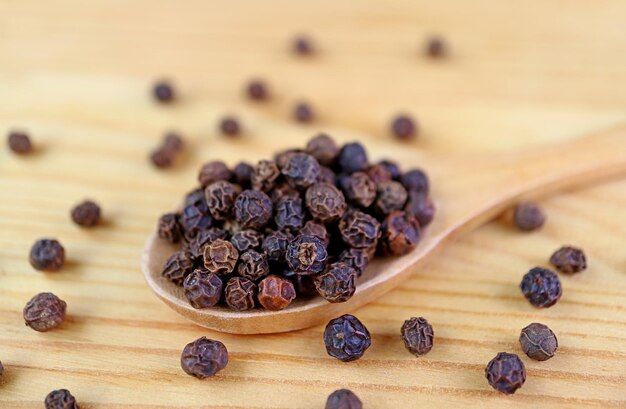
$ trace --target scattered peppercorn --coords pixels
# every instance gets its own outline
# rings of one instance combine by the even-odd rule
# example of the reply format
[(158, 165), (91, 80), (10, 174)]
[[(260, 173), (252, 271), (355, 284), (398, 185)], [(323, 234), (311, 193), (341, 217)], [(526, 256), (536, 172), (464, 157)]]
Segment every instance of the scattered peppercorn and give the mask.
[(420, 226), (424, 227), (431, 223), (436, 212), (434, 204), (430, 198), (420, 192), (412, 191), (414, 192), (409, 192), (409, 198), (405, 206), (405, 211), (408, 213), (413, 215), (418, 221)]
[(273, 311), (285, 309), (295, 299), (296, 295), (294, 285), (287, 279), (282, 278), (276, 275), (269, 275), (260, 282), (258, 288), (258, 301), (265, 309)]
[(359, 143), (355, 142), (353, 143), (349, 143), (343, 146), (339, 154), (338, 161), (340, 167), (342, 171), (349, 174), (360, 171), (365, 171), (368, 166), (368, 158), (364, 147)]
[(224, 344), (219, 341), (209, 339), (204, 336), (186, 345), (181, 356), (181, 367), (186, 373), (199, 379), (204, 379), (215, 375), (226, 367), (228, 363), (228, 352)]
[(2, 377), (4, 372), (4, 367), (1, 361), (0, 364), (0, 381)]
[(525, 354), (532, 359), (540, 361), (544, 361), (553, 357), (558, 347), (558, 342), (556, 337), (552, 330), (544, 324), (536, 323), (532, 323), (521, 330), (519, 341), (522, 349)]
[(351, 247), (356, 248), (370, 248), (375, 247), (381, 235), (381, 225), (374, 217), (358, 210), (352, 210), (346, 212), (340, 221), (339, 225), (339, 229), (344, 242)]
[(315, 115), (312, 107), (306, 102), (298, 102), (294, 107), (293, 112), (293, 116), (296, 121), (303, 123), (308, 123), (314, 120)]
[(246, 278), (240, 277), (233, 277), (228, 281), (224, 291), (225, 300), (228, 306), (232, 309), (241, 311), (253, 309), (255, 306), (255, 299), (257, 292), (257, 285), (252, 281)]
[(505, 394), (512, 394), (524, 384), (526, 377), (525, 365), (517, 355), (503, 352), (499, 352), (488, 364), (485, 369), (485, 375), (490, 385), (495, 389)]
[(186, 277), (183, 283), (184, 291), (186, 297), (192, 306), (197, 309), (200, 309), (214, 306), (220, 301), (223, 287), (223, 282), (217, 275), (204, 269), (196, 269)]
[(33, 148), (29, 135), (23, 132), (13, 131), (8, 134), (7, 142), (10, 150), (19, 155), (27, 155), (33, 151)]
[(519, 230), (524, 231), (531, 231), (539, 229), (542, 227), (545, 221), (545, 217), (540, 207), (534, 203), (530, 202), (525, 202), (518, 204), (514, 210), (513, 217), (514, 223)]
[(440, 58), (445, 56), (447, 48), (443, 38), (437, 36), (433, 36), (428, 39), (426, 43), (425, 50), (427, 56), (434, 58)]
[(254, 79), (247, 84), (246, 91), (248, 96), (251, 100), (258, 101), (262, 101), (268, 99), (268, 91), (265, 82), (259, 79)]
[(159, 237), (167, 241), (172, 244), (178, 243), (180, 241), (182, 233), (178, 214), (174, 213), (167, 213), (162, 215), (159, 219), (158, 226), (158, 233)]
[(260, 229), (266, 225), (271, 219), (273, 211), (273, 206), (270, 198), (263, 192), (255, 190), (244, 190), (237, 198), (235, 205), (235, 217), (237, 222), (240, 223), (243, 228)]
[(236, 117), (230, 116), (226, 116), (220, 121), (220, 125), (219, 127), (222, 134), (229, 136), (236, 136), (240, 134), (241, 128), (239, 122)]
[(237, 249), (229, 242), (222, 239), (218, 239), (205, 246), (204, 251), (204, 264), (207, 270), (218, 275), (226, 275), (231, 273), (234, 269), (239, 257)]
[(171, 255), (166, 261), (162, 272), (162, 276), (179, 286), (182, 286), (184, 279), (193, 271), (193, 263), (189, 254), (185, 251), (178, 251)]
[(65, 251), (60, 242), (54, 239), (40, 239), (34, 243), (31, 249), (29, 260), (32, 267), (38, 270), (52, 272), (60, 270), (65, 265)]
[(586, 269), (587, 265), (586, 261), (586, 257), (582, 249), (577, 248), (570, 246), (563, 246), (554, 253), (553, 254), (550, 259), (550, 263), (555, 266), (556, 269), (565, 274), (572, 274), (580, 272)]
[(232, 172), (233, 176), (233, 182), (239, 185), (243, 188), (249, 188), (251, 185), (251, 179), (254, 169), (250, 164), (244, 162), (240, 162), (240, 163), (236, 165)]
[(357, 277), (361, 276), (367, 267), (370, 258), (368, 250), (364, 249), (351, 248), (343, 251), (339, 256), (339, 260), (356, 270)]
[(406, 115), (399, 115), (394, 118), (391, 124), (391, 130), (394, 136), (399, 139), (404, 140), (408, 140), (412, 139), (416, 136), (417, 130), (417, 126), (412, 118)]
[(96, 226), (100, 222), (101, 216), (101, 209), (94, 201), (86, 200), (73, 208), (71, 212), (71, 217), (74, 222), (78, 225), (84, 227), (91, 227)]
[(221, 180), (213, 183), (206, 187), (205, 192), (206, 202), (210, 213), (213, 218), (217, 220), (223, 220), (231, 217), (235, 201), (240, 191), (239, 187), (229, 182)]
[(220, 161), (212, 161), (203, 165), (198, 175), (198, 179), (203, 188), (215, 182), (224, 180), (225, 181), (231, 180), (232, 174), (226, 165), (226, 164)]
[(327, 352), (331, 356), (345, 362), (357, 360), (362, 357), (371, 344), (371, 337), (369, 331), (357, 318), (352, 315), (347, 314), (330, 321), (327, 325), (324, 332), (324, 340)]
[(413, 317), (405, 321), (401, 328), (401, 333), (404, 344), (407, 350), (418, 357), (427, 353), (433, 348), (434, 332), (432, 327), (425, 318), (421, 317), (417, 318)]
[(314, 275), (322, 272), (325, 267), (328, 255), (324, 244), (318, 237), (312, 236), (299, 235), (289, 243), (286, 253), (287, 262), (291, 270), (298, 274), (305, 275)]
[(68, 390), (64, 389), (56, 390), (49, 393), (46, 397), (44, 403), (46, 409), (79, 409), (79, 407), (74, 396)]
[(156, 100), (162, 103), (167, 103), (173, 101), (175, 98), (175, 93), (173, 88), (171, 84), (165, 81), (160, 81), (155, 84), (153, 88), (153, 94)]
[(280, 170), (274, 161), (266, 160), (261, 160), (254, 168), (254, 170), (251, 176), (251, 183), (253, 189), (267, 192), (271, 190), (275, 187), (275, 183), (281, 174)]
[(562, 294), (561, 284), (557, 275), (550, 270), (544, 268), (536, 267), (525, 274), (521, 282), (520, 287), (524, 295), (533, 306), (541, 308), (546, 308), (555, 304), (560, 298)]
[(150, 156), (150, 160), (155, 167), (162, 169), (168, 168), (172, 166), (175, 160), (175, 156), (172, 151), (167, 150), (161, 147), (151, 152)]
[(340, 389), (335, 391), (329, 395), (326, 404), (325, 409), (362, 409), (363, 406), (361, 400), (351, 391), (347, 389)]
[(380, 242), (380, 246), (383, 253), (389, 255), (401, 255), (406, 254), (411, 251), (417, 246), (420, 236), (420, 226), (416, 219), (412, 214), (400, 211), (395, 211), (388, 215), (382, 223), (382, 234)]
[(315, 276), (315, 283), (318, 293), (325, 299), (332, 303), (336, 303), (345, 302), (353, 296), (356, 290), (356, 281), (357, 274), (355, 269), (342, 262), (337, 262), (332, 264), (322, 273)]
[(329, 136), (323, 133), (320, 133), (311, 139), (306, 146), (306, 152), (313, 156), (322, 166), (331, 166), (335, 161), (340, 151), (335, 141)]
[(311, 39), (304, 35), (300, 35), (295, 37), (292, 44), (292, 48), (295, 53), (301, 55), (310, 55), (314, 53), (314, 48)]
[(48, 292), (36, 294), (25, 306), (23, 310), (23, 316), (26, 325), (39, 332), (46, 332), (59, 326), (65, 318), (67, 304), (55, 295)]
[(347, 199), (352, 203), (365, 208), (369, 207), (373, 203), (376, 198), (377, 192), (377, 184), (364, 172), (356, 172), (343, 179), (342, 187)]

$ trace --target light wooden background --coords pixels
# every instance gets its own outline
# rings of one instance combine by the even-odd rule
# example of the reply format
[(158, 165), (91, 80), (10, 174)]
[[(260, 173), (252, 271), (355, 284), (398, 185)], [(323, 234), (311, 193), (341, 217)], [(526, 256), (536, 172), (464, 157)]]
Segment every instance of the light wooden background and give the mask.
[[(0, 359), (6, 367), (0, 386), (0, 408), (37, 408), (51, 389), (70, 388), (83, 408), (321, 408), (331, 391), (344, 386), (356, 391), (368, 408), (459, 407), (626, 407), (626, 180), (546, 200), (548, 223), (540, 233), (522, 234), (495, 222), (451, 245), (401, 287), (356, 313), (373, 333), (373, 345), (362, 360), (345, 365), (325, 355), (320, 327), (282, 335), (238, 336), (215, 333), (189, 324), (158, 301), (145, 285), (139, 269), (140, 250), (158, 215), (170, 208), (193, 183), (198, 164), (209, 159), (255, 159), (275, 149), (301, 143), (318, 129), (330, 130), (340, 141), (358, 133), (379, 156), (395, 143), (386, 132), (388, 118), (399, 110), (417, 115), (423, 130), (419, 140), (405, 147), (436, 155), (489, 152), (569, 138), (626, 120), (626, 4), (622, 1), (387, 1), (383, 2), (203, 1), (0, 1), (0, 131), (22, 126), (32, 134), (39, 151), (30, 158), (18, 158), (0, 148)], [(559, 337), (558, 356), (542, 364), (525, 359), (528, 381), (514, 396), (506, 397), (492, 390), (484, 379), (483, 366), (499, 351), (518, 352), (518, 331), (533, 320), (548, 324)], [(565, 242), (585, 247), (590, 269), (576, 277), (563, 277), (564, 297), (550, 310), (535, 310), (523, 299), (517, 286), (524, 272), (534, 265), (545, 265), (551, 252)], [(199, 381), (184, 374), (178, 364), (183, 345), (203, 335), (223, 341), (230, 351), (231, 364), (214, 379)], [(21, 311), (26, 301), (39, 291), (53, 291), (68, 302), (68, 320), (59, 330), (41, 335), (23, 326)], [(148, 165), (147, 154), (169, 128), (181, 130), (192, 146), (184, 164), (171, 171), (157, 172)], [(68, 266), (57, 275), (35, 272), (26, 261), (31, 243), (43, 236), (57, 236), (67, 248)], [(437, 343), (429, 355), (417, 359), (403, 349), (398, 330), (406, 317), (427, 316), (435, 329)], [(69, 221), (70, 206), (89, 196), (103, 205), (106, 224), (92, 231), (80, 230)], [(268, 78), (277, 97), (267, 106), (256, 107), (242, 99), (241, 84), (253, 75)], [(180, 103), (170, 107), (155, 106), (147, 96), (152, 80), (164, 75), (174, 79), (181, 94)], [(452, 57), (439, 63), (420, 57), (421, 42), (430, 33), (442, 33), (452, 45)], [(287, 40), (296, 32), (308, 32), (319, 42), (320, 55), (304, 61), (287, 53)], [(290, 124), (289, 105), (303, 97), (318, 107), (320, 122), (308, 127)], [(224, 140), (214, 129), (219, 116), (231, 112), (243, 117), (247, 135), (236, 141)]]

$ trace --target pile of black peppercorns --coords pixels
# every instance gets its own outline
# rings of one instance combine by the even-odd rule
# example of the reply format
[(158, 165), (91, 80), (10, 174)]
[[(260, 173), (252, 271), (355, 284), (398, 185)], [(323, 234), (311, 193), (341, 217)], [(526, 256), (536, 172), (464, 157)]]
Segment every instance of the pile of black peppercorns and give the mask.
[(254, 166), (242, 162), (231, 170), (219, 160), (202, 165), (198, 178), (200, 186), (187, 195), (180, 212), (163, 214), (158, 222), (158, 233), (161, 238), (181, 247), (164, 264), (162, 275), (176, 285), (184, 287), (186, 297), (194, 308), (212, 307), (222, 302), (232, 309), (242, 311), (260, 306), (268, 310), (283, 310), (297, 297), (307, 298), (318, 294), (332, 303), (345, 302), (355, 293), (357, 277), (361, 276), (373, 255), (403, 255), (414, 249), (419, 241), (421, 228), (430, 223), (434, 215), (434, 206), (429, 197), (429, 182), (425, 173), (418, 169), (402, 173), (398, 165), (390, 161), (370, 163), (365, 149), (360, 143), (348, 143), (341, 147), (328, 135), (320, 134), (310, 140), (304, 149), (291, 149), (280, 152), (271, 160), (261, 160)]

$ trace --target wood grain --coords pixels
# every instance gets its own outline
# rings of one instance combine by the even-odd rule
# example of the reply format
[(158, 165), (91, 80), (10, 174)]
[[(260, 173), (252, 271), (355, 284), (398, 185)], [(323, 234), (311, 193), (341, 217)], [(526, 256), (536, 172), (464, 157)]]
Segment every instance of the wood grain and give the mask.
[[(622, 181), (546, 200), (548, 223), (540, 233), (522, 234), (496, 222), (451, 245), (397, 289), (356, 312), (373, 334), (373, 346), (361, 361), (345, 365), (326, 356), (319, 327), (281, 335), (241, 336), (215, 333), (189, 324), (164, 305), (147, 289), (139, 270), (140, 250), (158, 215), (171, 207), (192, 184), (200, 162), (223, 157), (229, 164), (258, 158), (276, 146), (298, 145), (317, 130), (326, 130), (342, 141), (362, 137), (377, 156), (414, 155), (416, 166), (424, 156), (435, 162), (438, 155), (496, 152), (569, 138), (625, 121), (626, 33), (623, 1), (477, 2), (313, 2), (305, 4), (280, 0), (271, 6), (258, 2), (62, 1), (58, 2), (0, 2), (0, 130), (22, 127), (31, 132), (39, 150), (33, 157), (18, 158), (0, 149), (0, 357), (6, 368), (0, 387), (0, 408), (38, 408), (48, 391), (65, 386), (79, 398), (82, 408), (320, 408), (329, 392), (344, 386), (356, 391), (369, 408), (432, 406), (437, 407), (623, 407), (626, 403), (626, 339), (625, 302), (626, 182)], [(525, 385), (516, 395), (504, 398), (489, 388), (482, 373), (485, 363), (500, 351), (518, 351), (518, 331), (532, 321), (544, 322), (556, 332), (560, 345), (556, 358), (540, 363), (524, 359), (529, 375)], [(551, 252), (565, 242), (586, 248), (590, 268), (579, 276), (563, 278), (564, 296), (556, 306), (546, 311), (531, 308), (519, 294), (518, 282), (529, 267), (545, 264)], [(178, 365), (183, 345), (202, 335), (220, 339), (229, 347), (232, 362), (217, 378), (202, 382), (184, 375)], [(21, 308), (34, 293), (52, 290), (68, 302), (69, 319), (60, 330), (40, 335), (22, 325)], [(148, 165), (147, 155), (168, 128), (178, 128), (191, 143), (187, 160), (171, 172), (157, 172)], [(27, 254), (34, 239), (55, 235), (66, 245), (69, 266), (59, 274), (39, 274), (28, 265)], [(419, 360), (404, 351), (397, 332), (404, 318), (425, 315), (436, 329), (436, 347)], [(108, 222), (100, 228), (85, 232), (69, 223), (69, 208), (87, 196), (101, 202)], [(423, 129), (419, 140), (400, 146), (386, 132), (387, 119), (397, 111), (415, 112)], [(175, 79), (182, 96), (180, 103), (168, 108), (153, 105), (146, 96), (152, 79), (165, 75)], [(275, 100), (259, 108), (242, 100), (242, 82), (258, 74), (272, 82)], [(422, 40), (430, 32), (442, 32), (453, 46), (449, 61), (429, 62), (418, 55)], [(311, 60), (295, 59), (286, 52), (288, 37), (299, 31), (311, 32), (323, 53)], [(300, 97), (313, 101), (321, 118), (314, 126), (296, 127), (289, 123), (289, 107)], [(226, 140), (215, 133), (216, 120), (229, 111), (242, 116), (247, 134), (239, 140)]]

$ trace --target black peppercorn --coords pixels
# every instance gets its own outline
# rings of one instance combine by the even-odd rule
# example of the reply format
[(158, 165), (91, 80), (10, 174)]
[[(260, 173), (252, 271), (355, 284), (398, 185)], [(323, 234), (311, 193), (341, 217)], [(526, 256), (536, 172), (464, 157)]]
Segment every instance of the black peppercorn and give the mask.
[(367, 249), (350, 248), (343, 251), (339, 256), (339, 260), (343, 262), (354, 269), (357, 273), (357, 277), (360, 277), (366, 269), (370, 259), (369, 252)]
[(26, 325), (39, 332), (46, 332), (59, 326), (64, 321), (67, 304), (55, 295), (48, 292), (36, 294), (25, 306), (23, 310), (23, 316)]
[(353, 296), (356, 290), (356, 285), (355, 281), (357, 276), (355, 269), (342, 262), (337, 262), (332, 264), (322, 273), (315, 276), (315, 283), (317, 291), (323, 298), (332, 303), (336, 303), (345, 302)]
[(212, 226), (213, 222), (211, 215), (210, 216), (208, 207), (205, 201), (203, 201), (198, 204), (191, 204), (184, 207), (180, 216), (179, 221), (185, 235), (189, 237), (193, 237), (200, 231), (207, 229)]
[(302, 190), (307, 188), (313, 184), (316, 183), (320, 172), (320, 166), (317, 160), (311, 155), (304, 153), (295, 153), (290, 155), (285, 165), (281, 168), (281, 172), (292, 187)]
[(239, 259), (238, 270), (239, 275), (254, 281), (257, 281), (268, 275), (270, 270), (267, 257), (265, 253), (260, 253), (253, 250), (249, 250), (242, 254)]
[(401, 210), (404, 206), (408, 198), (408, 193), (401, 183), (394, 181), (390, 181), (379, 184), (377, 190), (377, 197), (374, 205), (377, 212), (382, 215), (386, 215), (394, 211)]
[(512, 394), (524, 384), (526, 377), (525, 365), (517, 355), (503, 352), (499, 352), (488, 364), (485, 369), (485, 375), (490, 385), (495, 389), (505, 394)]
[(426, 195), (429, 193), (429, 180), (427, 174), (423, 170), (419, 169), (414, 169), (405, 173), (401, 176), (400, 180), (402, 184), (408, 192), (413, 192), (420, 193)]
[(295, 231), (299, 229), (303, 226), (305, 215), (301, 198), (284, 197), (278, 201), (275, 207), (275, 215), (274, 220), (278, 229), (283, 230)]
[(375, 164), (369, 166), (365, 172), (372, 181), (376, 184), (392, 181), (393, 179), (392, 175), (388, 169), (384, 166), (380, 164)]
[(302, 35), (298, 35), (298, 36), (294, 38), (292, 44), (292, 48), (294, 52), (300, 55), (309, 55), (314, 52), (314, 48), (311, 39), (306, 36)]
[(296, 275), (295, 273), (291, 274), (284, 273), (284, 275), (289, 277), (293, 284), (298, 298), (309, 298), (318, 295), (315, 285), (313, 276)]
[(408, 140), (412, 139), (416, 136), (417, 130), (417, 126), (412, 118), (406, 115), (399, 115), (394, 118), (391, 124), (391, 131), (396, 138), (403, 140)]
[(377, 184), (364, 172), (355, 172), (342, 180), (342, 187), (347, 199), (352, 203), (365, 208), (369, 207), (373, 203), (376, 198), (377, 192)]
[(380, 247), (383, 253), (389, 255), (401, 255), (406, 254), (411, 251), (416, 247), (420, 237), (420, 228), (419, 224), (413, 215), (402, 211), (396, 211), (388, 215), (382, 223), (382, 234), (380, 242)]
[(431, 223), (436, 212), (434, 204), (431, 199), (420, 192), (409, 192), (409, 199), (408, 199), (404, 209), (407, 213), (412, 214), (417, 220), (420, 226), (424, 227)]
[(178, 214), (174, 213), (166, 213), (159, 218), (158, 227), (158, 236), (172, 244), (178, 243), (180, 241), (182, 233)]
[(392, 161), (388, 160), (383, 160), (378, 163), (379, 165), (387, 170), (391, 176), (393, 180), (399, 180), (401, 176), (401, 172), (400, 168), (398, 164)]
[(513, 213), (513, 220), (516, 227), (522, 231), (531, 231), (539, 229), (542, 227), (545, 221), (545, 217), (540, 207), (534, 203), (530, 202), (525, 202), (517, 205)]
[(339, 389), (330, 394), (327, 400), (326, 404), (325, 409), (362, 409), (362, 403), (360, 399), (351, 391), (347, 389)]
[(222, 239), (218, 239), (205, 246), (204, 251), (204, 264), (207, 270), (218, 275), (226, 275), (231, 273), (234, 269), (239, 257), (237, 249), (229, 242)]
[(235, 216), (236, 220), (243, 228), (260, 229), (266, 225), (271, 219), (273, 211), (273, 206), (270, 198), (263, 192), (255, 190), (244, 190), (237, 198), (235, 202)]
[(49, 393), (45, 398), (44, 403), (45, 409), (79, 409), (79, 407), (74, 396), (68, 390), (64, 389), (56, 390)]
[(440, 58), (446, 55), (446, 45), (443, 38), (437, 36), (433, 36), (428, 39), (426, 43), (425, 48), (426, 55), (432, 58)]
[(360, 171), (365, 171), (368, 166), (368, 161), (367, 154), (364, 147), (359, 143), (355, 142), (344, 145), (339, 154), (338, 161), (340, 167), (342, 171), (349, 174)]
[(287, 248), (286, 255), (286, 259), (290, 269), (297, 274), (306, 275), (314, 275), (323, 271), (325, 267), (328, 255), (323, 242), (317, 237), (300, 235), (290, 242)]
[(275, 311), (287, 308), (292, 301), (296, 298), (296, 293), (293, 284), (287, 279), (282, 278), (276, 275), (269, 275), (260, 282), (258, 288), (258, 302), (267, 310)]
[(173, 152), (169, 150), (160, 147), (152, 152), (151, 153), (149, 159), (156, 168), (163, 169), (168, 168), (172, 166), (175, 160), (175, 156)]
[(369, 331), (355, 316), (346, 314), (338, 318), (331, 320), (327, 325), (324, 332), (324, 340), (327, 352), (331, 356), (336, 358), (344, 362), (348, 362), (356, 360), (362, 357), (365, 352), (371, 345), (371, 337)]
[(191, 259), (190, 254), (185, 251), (178, 251), (171, 255), (166, 261), (161, 275), (166, 278), (178, 286), (182, 286), (184, 279), (193, 271), (193, 263)]
[(308, 220), (305, 224), (298, 232), (299, 235), (308, 235), (317, 237), (323, 242), (326, 247), (328, 247), (331, 238), (329, 233), (327, 229), (324, 224), (319, 223), (312, 220)]
[(544, 268), (536, 267), (525, 274), (521, 282), (520, 287), (524, 295), (533, 306), (542, 308), (546, 308), (555, 304), (560, 298), (562, 294), (561, 284), (557, 275), (550, 270)]
[(193, 308), (199, 309), (211, 307), (217, 304), (221, 299), (223, 284), (222, 280), (215, 274), (203, 269), (196, 269), (186, 277), (183, 284), (185, 296), (186, 296)]
[(339, 153), (339, 148), (334, 140), (329, 136), (323, 133), (321, 133), (310, 139), (306, 146), (306, 152), (313, 156), (321, 165), (328, 166), (333, 165)]
[(206, 202), (210, 213), (213, 218), (219, 220), (223, 220), (231, 217), (233, 210), (235, 201), (240, 191), (238, 186), (226, 181), (217, 181), (207, 186), (205, 192)]
[(254, 101), (262, 101), (267, 99), (269, 93), (266, 86), (265, 82), (259, 79), (254, 79), (248, 83), (246, 88), (246, 92), (249, 98)]
[(183, 206), (184, 207), (192, 205), (197, 206), (201, 206), (206, 207), (206, 201), (203, 188), (197, 188), (187, 194), (184, 201)]
[(213, 161), (203, 165), (199, 173), (198, 178), (199, 181), (202, 186), (205, 187), (215, 182), (223, 180), (227, 181), (231, 179), (232, 175), (226, 164), (220, 161)]
[(52, 272), (60, 270), (64, 266), (65, 260), (65, 251), (60, 242), (54, 239), (40, 239), (34, 243), (31, 249), (29, 260), (32, 267), (38, 270)]
[(177, 153), (183, 150), (184, 146), (184, 142), (181, 136), (177, 132), (169, 131), (165, 136), (162, 144), (162, 148), (169, 151)]
[(281, 173), (278, 167), (274, 161), (266, 160), (262, 160), (254, 167), (254, 171), (251, 176), (251, 184), (253, 189), (265, 192), (272, 190), (275, 186), (275, 184)]
[(296, 121), (303, 123), (308, 123), (314, 120), (315, 115), (312, 107), (306, 102), (298, 102), (294, 107), (293, 112), (293, 116)]
[(288, 246), (293, 237), (290, 233), (281, 231), (274, 231), (266, 236), (262, 243), (262, 247), (263, 251), (267, 254), (269, 260), (277, 262), (287, 262), (285, 257)]
[(346, 210), (347, 206), (343, 193), (333, 185), (322, 183), (316, 183), (307, 189), (305, 196), (306, 207), (314, 218), (324, 223), (329, 223), (337, 220), (342, 217)]
[(165, 81), (160, 81), (155, 84), (153, 88), (153, 94), (156, 100), (163, 103), (172, 102), (175, 98), (175, 93), (173, 88), (171, 84)]
[(555, 266), (556, 269), (565, 274), (572, 274), (580, 272), (586, 269), (587, 265), (586, 261), (586, 257), (584, 253), (581, 249), (570, 246), (564, 246), (554, 252), (550, 259), (550, 263)]
[(367, 214), (357, 210), (352, 210), (346, 212), (340, 221), (339, 228), (343, 241), (352, 248), (372, 248), (376, 245), (381, 235), (381, 225), (375, 218)]
[[(218, 239), (224, 239), (227, 235), (225, 231), (221, 229), (212, 227), (210, 228), (201, 230), (193, 237), (189, 239), (186, 243), (184, 249), (189, 252), (190, 256), (193, 260), (196, 260), (204, 257), (204, 248), (210, 243)], [(203, 265), (203, 261), (201, 264)]]
[(219, 129), (223, 135), (231, 136), (235, 136), (239, 135), (241, 131), (241, 127), (236, 117), (231, 116), (227, 116), (222, 118), (220, 122)]
[(199, 379), (204, 379), (213, 376), (226, 367), (228, 363), (228, 352), (224, 344), (218, 341), (209, 339), (202, 337), (186, 345), (181, 356), (181, 367), (186, 373)]
[(27, 134), (22, 132), (13, 131), (8, 134), (7, 143), (11, 151), (19, 155), (27, 155), (33, 151), (33, 147), (30, 139)]
[(432, 327), (425, 318), (421, 317), (417, 318), (413, 317), (405, 321), (401, 328), (401, 333), (404, 344), (407, 350), (418, 357), (427, 353), (433, 348), (434, 332)]
[(91, 227), (95, 226), (100, 222), (101, 214), (101, 209), (94, 201), (86, 200), (73, 208), (71, 212), (71, 217), (74, 222), (78, 225), (84, 227)]
[(521, 348), (526, 355), (532, 359), (540, 361), (544, 361), (553, 357), (558, 347), (558, 342), (556, 337), (552, 330), (545, 325), (538, 323), (533, 323), (522, 329), (519, 339)]
[(263, 234), (255, 230), (249, 229), (245, 229), (247, 230), (242, 230), (236, 233), (231, 237), (230, 241), (240, 253), (250, 250), (254, 250), (258, 249), (261, 245), (263, 241)]
[(281, 182), (280, 184), (276, 185), (274, 189), (271, 193), (272, 204), (275, 204), (283, 198), (288, 197), (295, 198), (299, 198), (301, 197), (300, 193), (286, 182)]
[(320, 166), (320, 169), (319, 174), (317, 178), (317, 183), (326, 183), (334, 185), (336, 181), (336, 176), (333, 170), (328, 167), (324, 166)]
[(228, 306), (232, 309), (240, 311), (249, 310), (255, 308), (255, 299), (257, 292), (257, 285), (252, 281), (246, 278), (240, 277), (233, 277), (228, 281), (224, 291), (225, 300)]
[(254, 169), (250, 164), (244, 162), (240, 162), (234, 167), (232, 174), (233, 174), (232, 179), (233, 182), (239, 185), (243, 188), (247, 188), (251, 187), (251, 179)]
[(289, 160), (290, 156), (296, 153), (303, 153), (304, 151), (300, 149), (287, 149), (282, 151), (281, 151), (274, 156), (274, 161), (278, 167), (280, 169), (281, 169), (286, 165), (288, 160)]

